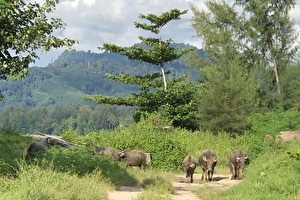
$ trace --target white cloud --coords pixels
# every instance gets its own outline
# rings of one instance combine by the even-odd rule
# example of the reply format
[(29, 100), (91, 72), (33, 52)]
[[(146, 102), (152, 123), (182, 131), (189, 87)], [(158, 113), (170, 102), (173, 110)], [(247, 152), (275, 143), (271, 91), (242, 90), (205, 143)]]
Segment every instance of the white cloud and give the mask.
[[(106, 43), (111, 43), (123, 46), (130, 46), (139, 41), (138, 36), (148, 34), (147, 31), (135, 28), (134, 21), (142, 22), (142, 20), (138, 17), (140, 13), (145, 14), (153, 13), (158, 15), (169, 10), (176, 8), (181, 10), (186, 9), (190, 11), (186, 14), (182, 15), (182, 19), (170, 22), (163, 30), (163, 36), (167, 39), (171, 38), (176, 42), (194, 45), (201, 48), (201, 43), (200, 39), (194, 37), (196, 33), (194, 29), (191, 26), (191, 19), (193, 14), (190, 10), (190, 3), (191, 3), (200, 9), (204, 9), (204, 1), (200, 0), (115, 0), (60, 0), (60, 1), (56, 8), (54, 16), (62, 19), (67, 25), (65, 31), (59, 36), (78, 40), (79, 44), (74, 47), (78, 50), (90, 50), (94, 52), (101, 52), (96, 48)], [(292, 11), (292, 15), (295, 17), (297, 24), (300, 24), (300, 13), (298, 12), (300, 8), (300, 0), (297, 0), (297, 7)], [(46, 65), (48, 64), (46, 59), (50, 56), (44, 56), (42, 62)]]

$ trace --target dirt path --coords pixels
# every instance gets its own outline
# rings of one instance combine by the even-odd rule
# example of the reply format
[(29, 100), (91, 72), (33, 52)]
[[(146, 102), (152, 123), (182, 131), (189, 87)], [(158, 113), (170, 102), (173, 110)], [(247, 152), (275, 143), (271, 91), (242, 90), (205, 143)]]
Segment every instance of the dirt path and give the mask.
[(141, 188), (135, 187), (122, 186), (118, 188), (118, 190), (113, 191), (108, 194), (108, 196), (107, 200), (132, 200), (137, 198), (137, 197), (141, 192)]
[(201, 174), (194, 174), (194, 183), (188, 183), (186, 178), (185, 178), (184, 174), (180, 175), (176, 175), (176, 179), (173, 183), (174, 188), (175, 186), (175, 192), (172, 196), (172, 200), (201, 200), (195, 195), (194, 191), (202, 187), (204, 187), (208, 186), (213, 187), (219, 190), (224, 190), (237, 184), (241, 181), (237, 180), (230, 180), (231, 176), (230, 174), (216, 174), (211, 182), (206, 182), (200, 181), (201, 177)]
[[(186, 178), (184, 174), (178, 174), (180, 175), (176, 175), (176, 177), (174, 181), (173, 180), (173, 185), (175, 189), (175, 193), (173, 194), (172, 195), (172, 200), (201, 200), (195, 195), (194, 191), (202, 187), (208, 186), (213, 187), (214, 187), (219, 190), (224, 190), (239, 183), (241, 181), (237, 180), (230, 180), (230, 174), (216, 174), (211, 182), (200, 182), (201, 174), (194, 174), (194, 183), (188, 183)], [(132, 200), (137, 199), (138, 196), (141, 192), (141, 188), (136, 187), (132, 187), (120, 186), (117, 191), (112, 191), (114, 192), (109, 193), (107, 200)]]

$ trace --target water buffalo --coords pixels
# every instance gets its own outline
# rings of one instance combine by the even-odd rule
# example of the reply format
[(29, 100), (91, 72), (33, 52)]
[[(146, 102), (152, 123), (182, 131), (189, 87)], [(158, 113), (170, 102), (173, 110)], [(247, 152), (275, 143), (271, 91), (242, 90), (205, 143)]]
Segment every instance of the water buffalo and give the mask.
[(96, 147), (95, 151), (97, 155), (98, 154), (103, 154), (111, 158), (116, 161), (120, 160), (119, 159), (119, 153), (118, 155), (119, 151), (116, 148), (112, 147)]
[(48, 148), (53, 145), (55, 145), (51, 142), (51, 138), (45, 138), (31, 144), (27, 150), (27, 156), (34, 156), (38, 154), (39, 153), (45, 152), (47, 148)]
[(190, 183), (193, 183), (193, 176), (196, 166), (196, 161), (193, 157), (189, 156), (187, 156), (183, 159), (182, 164), (182, 168), (183, 170), (186, 174), (186, 178), (189, 178), (190, 176)]
[(146, 162), (147, 160), (146, 155), (143, 151), (137, 150), (125, 150), (121, 152), (119, 152), (119, 160), (125, 162), (126, 164), (125, 168), (127, 169), (128, 166), (138, 166), (140, 169), (145, 170), (146, 166)]
[(216, 153), (208, 149), (207, 149), (203, 151), (202, 151), (198, 159), (198, 163), (199, 165), (202, 169), (202, 175), (201, 180), (203, 180), (203, 179), (211, 181), (213, 176), (214, 170), (215, 165), (216, 167), (217, 162), (217, 158)]
[(240, 150), (235, 150), (231, 155), (229, 159), (228, 166), (229, 164), (230, 171), (232, 174), (231, 180), (242, 179), (242, 177), (240, 175), (240, 171), (243, 170), (248, 162), (248, 157), (246, 153), (244, 151)]

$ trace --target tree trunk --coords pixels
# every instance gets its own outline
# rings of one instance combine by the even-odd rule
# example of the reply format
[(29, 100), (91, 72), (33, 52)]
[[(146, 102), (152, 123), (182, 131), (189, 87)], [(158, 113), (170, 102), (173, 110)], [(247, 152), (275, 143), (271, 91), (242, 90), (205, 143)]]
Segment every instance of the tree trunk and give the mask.
[(275, 58), (272, 59), (273, 65), (273, 69), (275, 77), (277, 90), (279, 95), (281, 95), (281, 93), (279, 79), (278, 71)]
[(167, 92), (167, 83), (165, 75), (164, 69), (161, 65), (160, 68), (161, 66), (162, 75), (164, 83), (164, 90), (166, 94)]

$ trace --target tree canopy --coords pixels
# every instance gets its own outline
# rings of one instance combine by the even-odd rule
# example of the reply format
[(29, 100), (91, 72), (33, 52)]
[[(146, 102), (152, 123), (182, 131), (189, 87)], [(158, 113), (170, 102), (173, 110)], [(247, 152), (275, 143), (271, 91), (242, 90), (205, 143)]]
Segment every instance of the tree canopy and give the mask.
[(59, 18), (49, 18), (48, 14), (55, 11), (55, 7), (59, 0), (46, 0), (43, 4), (28, 2), (21, 0), (0, 0), (0, 27), (1, 25), (0, 34), (0, 79), (4, 79), (11, 78), (16, 79), (21, 78), (27, 75), (29, 64), (35, 61), (38, 57), (37, 50), (42, 50), (42, 52), (46, 52), (52, 49), (64, 46), (70, 47), (77, 41), (65, 38), (61, 39), (60, 37), (54, 36), (57, 31), (62, 31), (66, 24)]
[[(165, 115), (172, 121), (173, 125), (177, 124), (179, 126), (189, 126), (195, 128), (191, 121), (190, 123), (182, 123), (182, 119), (193, 114), (195, 109), (195, 105), (193, 102), (193, 93), (197, 91), (197, 86), (189, 82), (183, 78), (169, 78), (172, 87), (168, 88), (166, 75), (172, 73), (171, 71), (165, 71), (165, 64), (179, 58), (186, 53), (194, 50), (194, 47), (186, 48), (180, 48), (171, 46), (172, 41), (171, 39), (163, 40), (161, 37), (161, 31), (164, 26), (171, 21), (180, 19), (180, 16), (188, 12), (185, 10), (181, 11), (177, 9), (173, 9), (160, 15), (148, 14), (146, 15), (140, 14), (139, 18), (148, 20), (150, 23), (144, 23), (134, 22), (136, 28), (140, 28), (153, 33), (157, 36), (147, 38), (139, 35), (142, 45), (134, 45), (128, 48), (119, 46), (114, 44), (105, 44), (100, 49), (110, 52), (114, 52), (128, 57), (129, 59), (150, 64), (159, 67), (162, 73), (154, 73), (138, 76), (127, 74), (123, 74), (115, 75), (107, 74), (108, 77), (114, 80), (122, 82), (126, 84), (134, 84), (138, 86), (141, 92), (139, 93), (133, 93), (127, 97), (120, 97), (114, 98), (102, 95), (97, 95), (93, 97), (86, 97), (85, 99), (100, 103), (130, 106), (137, 106), (138, 109), (134, 117), (136, 121), (140, 121), (141, 117), (145, 117), (149, 114), (163, 110)], [(183, 96), (185, 97), (185, 101), (179, 101)], [(178, 91), (183, 89), (183, 93)]]
[[(292, 90), (283, 87), (290, 84), (284, 84), (280, 85), (279, 78), (285, 74), (287, 68), (291, 67), (291, 62), (294, 57), (298, 47), (296, 40), (298, 35), (294, 28), (294, 21), (290, 19), (289, 12), (295, 5), (295, 0), (281, 1), (265, 0), (267, 1), (245, 0), (228, 1), (220, 0), (207, 0), (206, 5), (207, 9), (198, 9), (195, 5), (190, 5), (194, 15), (192, 19), (192, 25), (203, 42), (203, 48), (206, 54), (207, 58), (205, 62), (196, 63), (198, 68), (201, 67), (202, 77), (202, 87), (200, 88), (199, 107), (199, 114), (200, 122), (205, 129), (217, 131), (239, 132), (247, 127), (247, 116), (257, 108), (274, 108), (280, 106), (280, 101), (287, 96), (286, 92), (290, 92)], [(193, 58), (193, 55), (188, 58)]]

